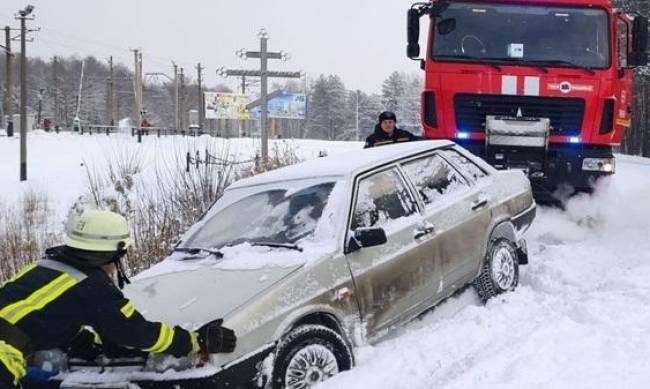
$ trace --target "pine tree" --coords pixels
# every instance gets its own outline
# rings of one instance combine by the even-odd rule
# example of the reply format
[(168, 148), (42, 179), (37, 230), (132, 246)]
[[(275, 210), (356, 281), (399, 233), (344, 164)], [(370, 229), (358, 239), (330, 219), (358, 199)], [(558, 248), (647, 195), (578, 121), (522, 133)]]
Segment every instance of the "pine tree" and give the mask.
[(312, 138), (316, 138), (332, 140), (340, 139), (349, 127), (349, 119), (348, 92), (339, 76), (335, 75), (331, 75), (327, 76), (321, 75), (314, 83), (311, 88), (308, 105), (309, 113), (309, 122), (306, 136)]
[(395, 71), (382, 83), (382, 102), (386, 110), (396, 112), (399, 107), (399, 101), (406, 91), (406, 77), (405, 73)]

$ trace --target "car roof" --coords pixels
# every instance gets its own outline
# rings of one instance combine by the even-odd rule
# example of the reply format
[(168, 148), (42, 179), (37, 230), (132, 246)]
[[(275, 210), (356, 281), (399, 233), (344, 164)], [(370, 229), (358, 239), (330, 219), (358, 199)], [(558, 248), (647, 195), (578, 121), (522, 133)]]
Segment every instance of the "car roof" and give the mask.
[(373, 168), (396, 160), (428, 151), (450, 146), (455, 144), (447, 140), (428, 140), (424, 141), (408, 142), (397, 144), (333, 154), (328, 156), (314, 159), (254, 176), (234, 183), (228, 189), (233, 189), (285, 181), (325, 177), (348, 178), (355, 175), (359, 172), (368, 170)]

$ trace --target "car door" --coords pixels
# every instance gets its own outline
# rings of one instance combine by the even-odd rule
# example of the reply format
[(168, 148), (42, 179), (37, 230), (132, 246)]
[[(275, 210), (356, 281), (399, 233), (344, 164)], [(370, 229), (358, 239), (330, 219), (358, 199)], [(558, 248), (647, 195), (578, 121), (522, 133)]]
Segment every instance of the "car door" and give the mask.
[(475, 260), (475, 240), (483, 241), (482, 235), (477, 233), (481, 227), (473, 224), (477, 221), (475, 215), (487, 205), (482, 203), (483, 199), (473, 191), (472, 182), (437, 152), (432, 154), (414, 159), (403, 163), (402, 168), (415, 187), (424, 205), (424, 222), (432, 228), (432, 238), (421, 249), (429, 251), (428, 255), (433, 256), (438, 264), (438, 277), (431, 277), (432, 282), (427, 285), (429, 293), (439, 299), (464, 286), (469, 275), (469, 264)]
[(492, 209), (499, 201), (495, 192), (493, 182), (494, 177), (465, 155), (456, 149), (440, 150), (440, 154), (456, 167), (467, 179), (471, 187), (465, 199), (465, 208), (470, 211), (467, 221), (466, 233), (469, 238), (464, 246), (467, 251), (466, 260), (461, 269), (462, 277), (472, 279), (476, 276), (486, 252), (490, 231), (488, 231), (492, 218)]
[(418, 303), (422, 289), (425, 283), (424, 271), (416, 248), (418, 244), (414, 238), (414, 233), (421, 218), (414, 196), (397, 167), (394, 166), (363, 176), (355, 182), (354, 198), (349, 225), (350, 229), (349, 239), (353, 239), (354, 232), (362, 229), (381, 228), (385, 230), (387, 243), (374, 247), (367, 247), (345, 254), (354, 282), (362, 319), (365, 323), (368, 337), (374, 337), (383, 329), (406, 318)]

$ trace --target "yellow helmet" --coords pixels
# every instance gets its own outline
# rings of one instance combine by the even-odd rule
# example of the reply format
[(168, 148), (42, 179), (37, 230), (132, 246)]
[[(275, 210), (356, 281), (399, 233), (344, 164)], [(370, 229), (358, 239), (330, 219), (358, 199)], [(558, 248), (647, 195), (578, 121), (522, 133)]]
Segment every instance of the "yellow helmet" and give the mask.
[(130, 234), (127, 220), (122, 216), (116, 213), (107, 211), (92, 210), (83, 212), (81, 215), (75, 215), (69, 218), (66, 227), (66, 236), (63, 242), (66, 246), (81, 250), (99, 252), (111, 252), (118, 251), (120, 242), (124, 242), (124, 249), (133, 243)]

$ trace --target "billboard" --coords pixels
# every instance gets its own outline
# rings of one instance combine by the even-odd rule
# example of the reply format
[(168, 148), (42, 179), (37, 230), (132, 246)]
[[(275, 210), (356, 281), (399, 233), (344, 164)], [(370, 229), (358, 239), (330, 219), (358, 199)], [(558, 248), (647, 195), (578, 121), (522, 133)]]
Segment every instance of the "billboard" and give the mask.
[[(306, 109), (306, 94), (282, 94), (271, 99), (268, 103), (268, 118), (285, 119), (305, 119)], [(253, 114), (255, 118), (259, 118), (260, 114), (260, 107), (255, 107), (253, 110)]]
[(205, 106), (205, 115), (206, 119), (232, 119), (243, 120), (250, 119), (250, 114), (246, 107), (249, 102), (249, 96), (241, 95), (231, 93), (205, 92), (204, 96)]

